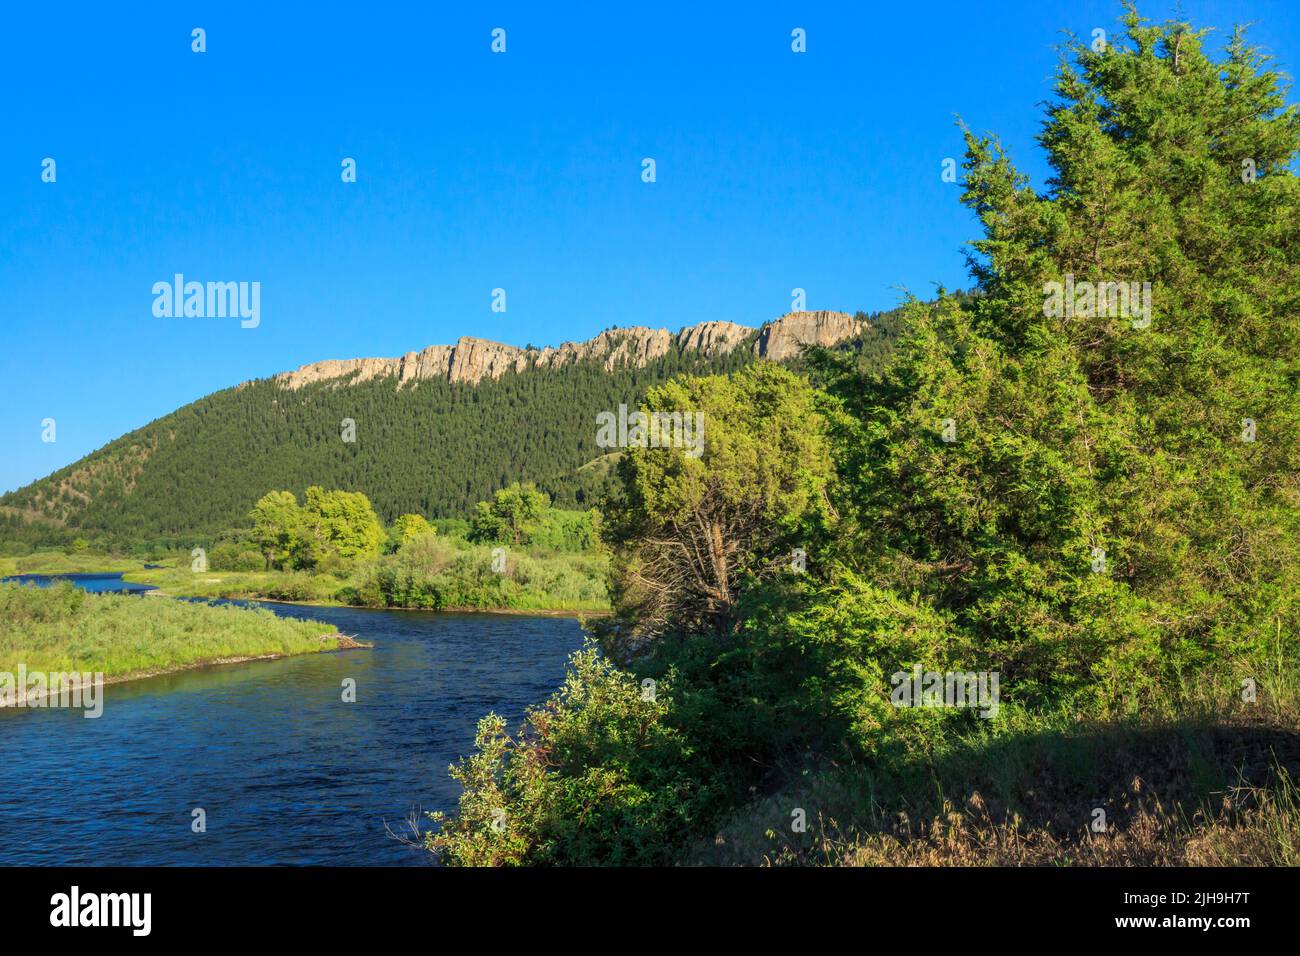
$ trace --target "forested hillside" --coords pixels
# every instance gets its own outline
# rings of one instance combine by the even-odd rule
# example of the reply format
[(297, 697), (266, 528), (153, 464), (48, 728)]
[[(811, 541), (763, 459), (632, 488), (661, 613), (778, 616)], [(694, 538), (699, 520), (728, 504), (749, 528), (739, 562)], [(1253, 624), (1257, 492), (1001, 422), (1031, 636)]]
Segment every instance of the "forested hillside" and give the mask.
[[(592, 506), (608, 467), (582, 467), (609, 453), (596, 445), (595, 415), (623, 404), (634, 408), (648, 388), (681, 373), (702, 374), (734, 370), (754, 361), (752, 350), (741, 347), (714, 359), (676, 348), (641, 367), (623, 366), (608, 370), (595, 359), (551, 369), (532, 369), (473, 384), (434, 379), (399, 388), (392, 377), (348, 384), (341, 379), (288, 390), (269, 378), (214, 393), (126, 435), (76, 463), (0, 499), (0, 540), (63, 542), (79, 536), (133, 544), (181, 543), (244, 523), (250, 507), (270, 489), (289, 489), (301, 495), (310, 484), (365, 492), (385, 522), (406, 512), (441, 517), (468, 517), (476, 503), (516, 480), (532, 480), (560, 506)], [(886, 351), (898, 325), (892, 315), (870, 317), (871, 327), (852, 347), (878, 357)], [(355, 441), (344, 441), (343, 420), (355, 421)]]

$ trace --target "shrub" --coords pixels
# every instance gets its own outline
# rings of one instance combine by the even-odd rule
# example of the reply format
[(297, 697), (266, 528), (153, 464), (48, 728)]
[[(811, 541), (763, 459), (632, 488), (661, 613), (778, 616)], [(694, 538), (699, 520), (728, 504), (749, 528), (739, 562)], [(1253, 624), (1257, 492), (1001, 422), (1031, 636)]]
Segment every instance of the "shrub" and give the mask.
[(651, 696), (628, 674), (613, 667), (591, 646), (573, 656), (565, 685), (543, 706), (531, 709), (518, 736), (509, 736), (503, 718), (490, 714), (479, 723), (475, 752), (452, 769), (464, 789), (456, 815), (429, 814), (440, 829), (427, 835), (426, 846), (446, 862), (464, 865), (512, 865), (528, 862), (564, 865), (603, 864), (628, 865), (666, 864), (672, 860), (681, 840), (699, 824), (694, 815), (709, 802), (690, 771), (691, 753), (686, 738), (666, 720), (672, 709), (670, 681), (662, 681)]
[(214, 571), (252, 572), (266, 570), (266, 561), (263, 555), (255, 549), (232, 542), (224, 542), (214, 545), (207, 555), (209, 568)]

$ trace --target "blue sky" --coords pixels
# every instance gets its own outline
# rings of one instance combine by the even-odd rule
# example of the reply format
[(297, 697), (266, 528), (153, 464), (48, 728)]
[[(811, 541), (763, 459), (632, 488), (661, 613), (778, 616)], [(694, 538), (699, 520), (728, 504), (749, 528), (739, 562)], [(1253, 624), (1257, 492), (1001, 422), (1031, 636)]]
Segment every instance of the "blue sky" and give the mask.
[[(520, 345), (584, 339), (611, 325), (681, 326), (712, 318), (755, 325), (789, 310), (791, 288), (806, 288), (808, 308), (880, 310), (896, 304), (901, 291), (965, 285), (962, 246), (975, 232), (954, 185), (940, 181), (941, 160), (962, 155), (954, 115), (998, 135), (1039, 185), (1045, 169), (1033, 141), (1063, 30), (1114, 29), (1119, 6), (1109, 2), (752, 3), (602, 5), (534, 2), (518, 4), (249, 4), (11, 5), (0, 36), (0, 447), (0, 492), (25, 484), (206, 393), (318, 359), (402, 353), (469, 334)], [(243, 330), (237, 319), (155, 318), (151, 287), (179, 272), (194, 280), (261, 282), (261, 325)], [(1295, 2), (1182, 2), (1182, 12), (1201, 26), (1255, 21), (1253, 36), (1293, 75), (1300, 52)], [(1175, 4), (1146, 2), (1143, 15), (1164, 20)], [(807, 54), (790, 51), (793, 28), (807, 30)], [(357, 183), (340, 182), (343, 158), (357, 160)], [(207, 53), (191, 52), (192, 28), (206, 29)], [(506, 29), (506, 54), (489, 50), (494, 27)], [(641, 182), (642, 158), (655, 158), (657, 182)], [(43, 158), (55, 158), (57, 182), (41, 182)], [(56, 419), (57, 442), (41, 441), (44, 418)], [(496, 287), (506, 289), (507, 312), (490, 310)]]

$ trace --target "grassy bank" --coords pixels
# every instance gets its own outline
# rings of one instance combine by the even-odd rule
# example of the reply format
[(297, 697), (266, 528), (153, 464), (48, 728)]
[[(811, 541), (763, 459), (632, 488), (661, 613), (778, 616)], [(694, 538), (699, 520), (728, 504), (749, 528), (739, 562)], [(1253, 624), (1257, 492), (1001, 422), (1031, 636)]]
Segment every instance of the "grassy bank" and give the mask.
[(295, 655), (337, 649), (341, 638), (331, 624), (283, 619), (268, 611), (119, 595), (90, 595), (66, 583), (48, 588), (8, 584), (0, 585), (0, 672), (16, 672), (21, 663), (29, 672), (102, 672), (109, 681), (234, 660)]
[(134, 570), (124, 576), (127, 581), (152, 584), (170, 596), (185, 597), (277, 600), (326, 605), (443, 610), (603, 612), (610, 608), (605, 583), (607, 560), (603, 555), (543, 551), (504, 553), (504, 570), (494, 570), (493, 548), (454, 539), (430, 539), (412, 544), (395, 555), (351, 564), (333, 571), (217, 570), (194, 572), (187, 561), (161, 569)]
[(158, 587), (164, 596), (215, 599), (262, 599), (321, 605), (342, 604), (333, 597), (341, 583), (331, 575), (302, 572), (255, 571), (219, 571), (195, 572), (186, 566), (133, 571), (124, 575), (124, 581), (148, 584)]
[[(782, 786), (735, 814), (690, 855), (695, 863), (710, 865), (959, 866), (1161, 866), (1300, 865), (1300, 723), (1292, 713), (1244, 707), (1227, 714), (1206, 709), (1102, 724), (1066, 718), (1020, 717), (1001, 727), (945, 742), (933, 753), (786, 773)], [(796, 809), (803, 810), (807, 828), (797, 833), (791, 823)]]
[(96, 552), (79, 552), (44, 551), (16, 557), (0, 557), (0, 577), (23, 574), (123, 573), (143, 570), (145, 562), (132, 558)]

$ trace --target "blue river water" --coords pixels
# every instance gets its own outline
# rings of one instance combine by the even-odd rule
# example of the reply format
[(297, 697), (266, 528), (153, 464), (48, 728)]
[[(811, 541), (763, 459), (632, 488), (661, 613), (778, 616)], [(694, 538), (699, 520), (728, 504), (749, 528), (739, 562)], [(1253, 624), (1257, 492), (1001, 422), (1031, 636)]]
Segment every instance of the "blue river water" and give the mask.
[(86, 591), (93, 593), (140, 593), (157, 589), (151, 585), (126, 582), (122, 580), (123, 574), (107, 573), (96, 574), (25, 574), (0, 578), (0, 583), (17, 582), (46, 586), (62, 581), (69, 581)]
[[(448, 776), (448, 765), (471, 750), (476, 722), (491, 710), (515, 722), (530, 704), (542, 702), (562, 681), (566, 658), (583, 643), (579, 624), (570, 618), (324, 608), (265, 603), (279, 615), (329, 622), (375, 647), (212, 667), (105, 687), (103, 716), (87, 720), (78, 709), (0, 709), (0, 865), (303, 865), (425, 865), (429, 856), (390, 837), (385, 827), (402, 833), (412, 812), (454, 808), (460, 787)], [(356, 703), (342, 701), (345, 677), (356, 680)], [(193, 833), (194, 809), (205, 811), (206, 832)], [(98, 590), (112, 589), (100, 578), (79, 584)]]

